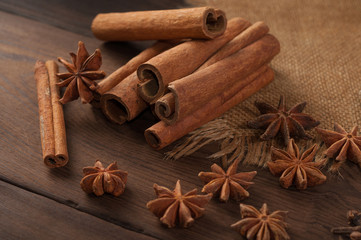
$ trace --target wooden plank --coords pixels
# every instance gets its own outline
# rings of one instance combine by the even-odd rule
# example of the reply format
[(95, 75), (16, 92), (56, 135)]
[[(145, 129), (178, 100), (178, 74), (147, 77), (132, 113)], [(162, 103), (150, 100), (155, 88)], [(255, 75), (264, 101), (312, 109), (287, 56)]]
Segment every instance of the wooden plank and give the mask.
[(142, 234), (127, 230), (123, 228), (95, 217), (36, 194), (24, 190), (4, 182), (0, 180), (0, 230), (0, 239), (55, 239), (69, 239), (73, 238), (82, 239), (115, 239), (121, 236), (125, 239), (132, 239), (136, 240), (141, 239), (148, 240), (155, 239)]
[(149, 0), (134, 0), (130, 1), (124, 0), (109, 0), (105, 2), (101, 1), (77, 1), (67, 0), (57, 1), (53, 0), (45, 1), (33, 1), (19, 0), (15, 1), (9, 0), (2, 0), (0, 3), (0, 10), (40, 21), (69, 31), (88, 36), (92, 36), (90, 28), (91, 23), (96, 14), (100, 13), (111, 12), (137, 11), (148, 10), (168, 9), (177, 8), (184, 5), (183, 0), (159, 0), (155, 1)]
[[(61, 169), (49, 169), (42, 164), (39, 132), (35, 85), (33, 78), (33, 66), (36, 59), (54, 59), (58, 56), (65, 57), (67, 52), (76, 50), (76, 42), (81, 39), (85, 42), (90, 53), (99, 45), (103, 52), (104, 65), (103, 70), (109, 73), (132, 56), (130, 49), (124, 54), (119, 51), (133, 48), (131, 44), (115, 44), (108, 46), (90, 37), (85, 37), (17, 16), (5, 13), (0, 13), (0, 22), (5, 23), (0, 25), (0, 145), (1, 153), (0, 178), (28, 189), (34, 192), (68, 205), (123, 227), (161, 239), (239, 239), (239, 235), (228, 227), (240, 218), (238, 203), (231, 201), (225, 204), (212, 200), (207, 209), (205, 216), (197, 220), (194, 226), (188, 229), (167, 229), (161, 226), (158, 220), (146, 209), (145, 204), (154, 197), (152, 186), (154, 182), (172, 188), (177, 179), (181, 179), (184, 190), (203, 187), (197, 176), (198, 171), (208, 171), (212, 161), (204, 157), (209, 154), (207, 150), (177, 161), (169, 162), (162, 159), (165, 150), (158, 152), (148, 147), (143, 137), (143, 131), (155, 121), (148, 112), (127, 125), (119, 126), (109, 123), (99, 111), (77, 101), (66, 105), (65, 110), (70, 160), (69, 165)], [(359, 208), (361, 193), (361, 176), (356, 166), (349, 163), (342, 172), (344, 179), (330, 178), (326, 184), (304, 191), (286, 190), (279, 187), (278, 180), (266, 170), (260, 168), (255, 180), (256, 184), (250, 190), (251, 197), (243, 202), (260, 207), (263, 202), (267, 202), (271, 210), (281, 209), (289, 211), (290, 234), (293, 239), (333, 239), (329, 229), (334, 226), (346, 225), (345, 213), (349, 209)], [(78, 184), (82, 177), (81, 169), (94, 163), (95, 159), (102, 159), (106, 164), (116, 160), (121, 168), (129, 172), (129, 181), (125, 192), (119, 199), (108, 195), (99, 198), (82, 192)], [(243, 170), (254, 170), (254, 167), (242, 167)]]

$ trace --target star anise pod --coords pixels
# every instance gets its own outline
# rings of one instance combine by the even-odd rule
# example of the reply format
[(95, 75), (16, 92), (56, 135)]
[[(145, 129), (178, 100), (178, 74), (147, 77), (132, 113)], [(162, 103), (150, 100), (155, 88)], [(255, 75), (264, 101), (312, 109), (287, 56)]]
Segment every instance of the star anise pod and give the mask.
[(347, 213), (347, 217), (349, 225), (352, 225), (348, 227), (336, 227), (331, 229), (331, 232), (335, 234), (338, 234), (343, 235), (348, 237), (352, 240), (361, 240), (361, 214), (359, 211), (355, 210), (349, 210)]
[(213, 164), (211, 167), (212, 172), (200, 172), (198, 175), (203, 182), (207, 184), (202, 188), (202, 192), (208, 193), (219, 194), (221, 201), (226, 202), (230, 196), (237, 201), (249, 197), (249, 193), (246, 189), (253, 184), (252, 180), (257, 173), (257, 171), (245, 172), (241, 172), (237, 173), (237, 169), (239, 162), (239, 158), (231, 164), (226, 173), (218, 164)]
[(266, 103), (256, 101), (255, 105), (258, 109), (260, 111), (261, 115), (254, 120), (247, 123), (249, 127), (257, 129), (261, 128), (266, 130), (260, 137), (261, 140), (268, 140), (273, 138), (280, 132), (282, 135), (286, 146), (287, 145), (291, 137), (297, 137), (305, 139), (311, 138), (311, 136), (304, 131), (314, 128), (321, 123), (315, 120), (309, 115), (302, 112), (306, 105), (306, 102), (299, 103), (288, 110), (286, 108), (285, 99), (282, 95), (277, 108), (274, 107)]
[(77, 55), (71, 52), (70, 55), (72, 59), (72, 64), (60, 57), (59, 56), (58, 61), (64, 65), (69, 72), (63, 73), (58, 73), (57, 76), (64, 81), (58, 83), (58, 87), (63, 87), (67, 86), (66, 90), (63, 96), (59, 101), (63, 104), (75, 100), (80, 96), (82, 103), (88, 103), (92, 101), (93, 97), (93, 92), (98, 86), (95, 80), (101, 79), (105, 77), (104, 71), (98, 70), (102, 63), (102, 59), (100, 50), (96, 49), (92, 55), (89, 55), (85, 47), (83, 42), (79, 41)]
[(183, 195), (181, 189), (180, 180), (178, 180), (175, 187), (173, 191), (165, 187), (159, 186), (155, 183), (153, 187), (158, 198), (147, 203), (147, 208), (152, 212), (158, 217), (159, 217), (161, 222), (171, 228), (175, 226), (177, 219), (181, 226), (186, 228), (193, 224), (194, 219), (198, 218), (203, 215), (206, 206), (212, 197), (212, 194), (202, 195), (196, 195), (198, 189), (195, 189)]
[(116, 162), (111, 163), (107, 168), (104, 168), (101, 162), (98, 159), (93, 167), (87, 167), (83, 168), (84, 176), (80, 183), (82, 189), (87, 193), (93, 193), (97, 196), (100, 196), (104, 194), (104, 192), (109, 193), (115, 196), (119, 196), (124, 192), (128, 173), (125, 171), (119, 170)]
[(348, 159), (359, 165), (361, 168), (361, 136), (357, 136), (358, 128), (357, 126), (353, 127), (350, 133), (347, 133), (344, 128), (339, 125), (340, 124), (335, 123), (334, 127), (335, 131), (328, 130), (324, 129), (316, 128), (316, 130), (323, 140), (328, 148), (325, 152), (326, 156), (330, 158), (335, 158), (336, 162), (331, 168), (332, 172), (338, 169), (342, 163)]
[(355, 226), (361, 226), (361, 212), (357, 210), (349, 210), (347, 213), (347, 219), (349, 224)]
[(266, 162), (272, 174), (278, 176), (280, 175), (280, 183), (282, 187), (287, 188), (294, 184), (297, 189), (303, 190), (308, 187), (317, 185), (322, 183), (326, 181), (326, 177), (319, 169), (324, 163), (325, 161), (313, 162), (318, 146), (319, 145), (315, 144), (301, 155), (298, 148), (293, 139), (291, 139), (289, 143), (287, 148), (287, 152), (283, 150), (272, 147), (272, 156), (271, 154), (272, 161)]
[(285, 222), (285, 218), (288, 211), (276, 211), (270, 214), (269, 214), (266, 202), (265, 202), (259, 211), (251, 205), (240, 204), (242, 220), (238, 221), (230, 226), (235, 229), (248, 239), (267, 240), (284, 240), (291, 239), (286, 231), (287, 224)]

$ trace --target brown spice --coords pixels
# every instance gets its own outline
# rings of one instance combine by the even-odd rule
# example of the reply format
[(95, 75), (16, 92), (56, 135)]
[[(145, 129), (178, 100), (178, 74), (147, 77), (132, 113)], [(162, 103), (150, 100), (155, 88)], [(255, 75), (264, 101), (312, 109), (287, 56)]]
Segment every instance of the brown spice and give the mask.
[(361, 226), (361, 212), (357, 210), (349, 210), (347, 213), (348, 224), (356, 226)]
[(237, 168), (239, 164), (240, 160), (238, 159), (231, 164), (226, 173), (218, 164), (213, 164), (211, 167), (212, 172), (200, 172), (198, 175), (201, 179), (206, 185), (203, 187), (202, 192), (216, 194), (220, 194), (220, 201), (227, 202), (230, 196), (237, 201), (249, 197), (249, 193), (246, 189), (253, 184), (252, 180), (257, 173), (256, 171), (248, 172), (241, 172), (237, 173)]
[(350, 133), (347, 133), (343, 127), (336, 123), (335, 123), (334, 127), (335, 131), (328, 130), (324, 129), (316, 128), (316, 130), (323, 140), (328, 148), (325, 152), (326, 156), (330, 158), (335, 158), (336, 162), (331, 166), (331, 171), (337, 171), (340, 166), (344, 162), (348, 159), (359, 165), (361, 168), (361, 136), (357, 136), (358, 128), (357, 126), (353, 127)]
[(215, 97), (224, 94), (225, 91), (234, 87), (238, 83), (261, 67), (269, 63), (280, 51), (280, 46), (279, 41), (273, 36), (268, 34), (259, 39), (237, 52), (219, 61), (208, 67), (170, 83), (169, 82), (168, 88), (171, 92), (165, 95), (164, 99), (168, 95), (173, 95), (175, 104), (173, 113), (168, 117), (164, 116), (161, 111), (157, 111), (157, 107), (165, 107), (160, 103), (156, 103), (156, 110), (160, 119), (170, 125), (172, 125), (194, 112)]
[(83, 168), (84, 176), (80, 183), (82, 189), (87, 193), (93, 193), (97, 196), (100, 196), (104, 194), (104, 192), (109, 193), (115, 196), (119, 196), (124, 192), (128, 173), (125, 171), (119, 170), (116, 162), (111, 163), (107, 168), (104, 168), (101, 162), (98, 159), (93, 167), (87, 167)]
[[(140, 64), (145, 62), (164, 51), (174, 46), (179, 42), (175, 41), (171, 42), (160, 41), (143, 51), (128, 62), (99, 83), (99, 87), (96, 91), (101, 94), (100, 105), (104, 114), (112, 121), (119, 124), (122, 124), (128, 121), (132, 120), (148, 107), (148, 105), (138, 94), (137, 89), (137, 85), (139, 81), (136, 71), (137, 68)], [(96, 102), (93, 100), (92, 103), (93, 107)]]
[(178, 219), (180, 226), (186, 228), (193, 224), (194, 219), (198, 218), (203, 215), (206, 206), (212, 197), (212, 194), (210, 193), (206, 195), (196, 195), (197, 189), (190, 191), (185, 194), (182, 194), (180, 180), (178, 180), (175, 187), (173, 191), (165, 187), (159, 186), (155, 183), (153, 187), (158, 198), (147, 203), (147, 208), (152, 212), (158, 217), (159, 217), (161, 222), (166, 225), (170, 228), (175, 227), (177, 219)]
[(344, 236), (349, 236), (351, 240), (360, 240), (361, 238), (361, 212), (357, 210), (349, 210), (347, 213), (347, 217), (349, 225), (352, 225), (349, 227), (336, 227), (331, 229), (331, 232), (335, 234), (346, 235)]
[(59, 167), (66, 165), (68, 161), (68, 155), (67, 146), (65, 125), (62, 106), (59, 102), (60, 95), (59, 90), (56, 84), (58, 81), (56, 74), (58, 71), (58, 65), (53, 61), (48, 61), (45, 63), (42, 61), (37, 61), (35, 65), (35, 72), (34, 76), (37, 84), (37, 90), (39, 110), (40, 130), (41, 136), (42, 150), (44, 163), (50, 168)]
[(186, 39), (192, 38), (203, 39), (212, 39), (222, 34), (226, 28), (227, 22), (226, 17), (224, 12), (220, 10), (208, 7), (201, 7), (199, 8), (193, 8), (147, 11), (128, 12), (118, 13), (102, 13), (97, 15), (93, 20), (91, 28), (94, 35), (99, 39), (107, 41), (125, 41), (148, 40)]
[(179, 121), (173, 125), (167, 125), (165, 122), (161, 121), (152, 126), (145, 131), (145, 137), (149, 145), (157, 150), (161, 149), (206, 123), (220, 116), (232, 107), (238, 104), (274, 80), (274, 74), (271, 68), (267, 67), (262, 67), (247, 77), (241, 80), (231, 88), (227, 90), (222, 94), (215, 97), (192, 114)]
[(150, 47), (144, 50), (137, 55), (131, 59), (125, 64), (106, 77), (106, 78), (99, 82), (99, 86), (95, 91), (101, 95), (111, 90), (127, 77), (137, 70), (138, 66), (143, 63), (149, 60), (160, 53), (173, 47), (179, 43), (179, 41), (158, 41)]
[(102, 63), (102, 59), (100, 50), (96, 49), (92, 55), (89, 55), (85, 47), (83, 42), (79, 41), (77, 55), (71, 52), (70, 55), (72, 59), (72, 64), (60, 57), (59, 56), (58, 61), (64, 65), (69, 72), (64, 73), (60, 73), (56, 75), (64, 81), (58, 83), (58, 87), (63, 87), (67, 86), (66, 90), (63, 96), (59, 101), (63, 104), (75, 100), (80, 96), (82, 103), (89, 103), (93, 100), (94, 96), (93, 92), (97, 87), (97, 83), (94, 81), (105, 77), (105, 72), (98, 70)]
[(140, 65), (137, 70), (137, 74), (140, 82), (138, 85), (138, 93), (145, 101), (152, 104), (162, 96), (168, 90), (167, 87), (169, 83), (189, 75), (193, 72), (220, 48), (230, 41), (251, 24), (249, 22), (241, 18), (235, 18), (228, 22), (227, 28), (223, 35), (211, 40), (193, 40), (184, 42), (154, 57), (148, 61)]
[(266, 202), (262, 207), (259, 211), (251, 205), (240, 204), (241, 214), (243, 219), (231, 225), (231, 227), (238, 231), (242, 235), (248, 239), (267, 240), (286, 240), (290, 238), (286, 230), (287, 225), (284, 220), (288, 211), (274, 211), (273, 213), (269, 214)]
[(306, 105), (306, 102), (299, 103), (288, 110), (286, 108), (285, 100), (284, 96), (281, 96), (278, 107), (276, 108), (266, 103), (256, 101), (255, 106), (257, 107), (261, 114), (259, 117), (254, 120), (248, 122), (249, 127), (258, 129), (261, 128), (267, 130), (260, 137), (261, 140), (268, 140), (274, 138), (280, 131), (283, 137), (285, 145), (287, 145), (291, 137), (297, 137), (305, 139), (312, 138), (305, 131), (313, 128), (320, 124), (320, 122), (315, 120), (309, 115), (302, 112)]
[(315, 144), (301, 155), (298, 148), (293, 139), (292, 138), (289, 142), (287, 149), (287, 152), (283, 150), (272, 147), (272, 161), (268, 162), (267, 164), (272, 174), (277, 176), (281, 175), (280, 178), (280, 183), (282, 187), (287, 188), (294, 184), (298, 190), (303, 190), (308, 187), (317, 185), (322, 183), (326, 181), (326, 176), (319, 170), (320, 166), (324, 164), (324, 161), (317, 162), (313, 162), (318, 146), (319, 145)]

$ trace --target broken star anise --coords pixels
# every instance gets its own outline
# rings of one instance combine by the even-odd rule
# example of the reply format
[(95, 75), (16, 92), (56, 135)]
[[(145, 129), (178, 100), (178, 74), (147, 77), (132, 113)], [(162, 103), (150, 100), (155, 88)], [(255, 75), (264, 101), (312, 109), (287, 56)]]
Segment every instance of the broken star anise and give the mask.
[(93, 167), (87, 167), (83, 168), (84, 176), (80, 183), (82, 189), (87, 193), (93, 193), (97, 196), (100, 196), (104, 194), (104, 192), (109, 193), (115, 196), (119, 196), (124, 192), (128, 173), (125, 171), (119, 170), (116, 162), (111, 163), (107, 168), (104, 168), (101, 162), (98, 159)]
[(246, 189), (253, 184), (252, 180), (257, 173), (256, 171), (248, 172), (241, 172), (237, 173), (237, 168), (239, 163), (239, 159), (237, 159), (231, 165), (226, 172), (219, 166), (217, 164), (213, 164), (211, 167), (212, 172), (200, 172), (198, 176), (206, 184), (201, 191), (207, 193), (220, 194), (220, 201), (226, 202), (230, 196), (237, 201), (249, 197), (249, 193)]
[(203, 215), (205, 208), (204, 208), (208, 203), (212, 197), (212, 194), (202, 195), (196, 195), (198, 189), (195, 189), (183, 195), (181, 189), (180, 181), (178, 180), (175, 187), (173, 191), (165, 187), (159, 186), (155, 183), (153, 187), (158, 198), (147, 203), (147, 208), (158, 217), (159, 217), (161, 222), (171, 228), (175, 226), (177, 219), (181, 226), (186, 228), (193, 224), (194, 219), (198, 218)]
[(82, 103), (90, 103), (93, 99), (93, 92), (98, 86), (95, 80), (101, 79), (105, 77), (104, 71), (98, 70), (102, 63), (102, 59), (100, 50), (96, 49), (92, 55), (89, 55), (85, 47), (83, 42), (79, 41), (77, 55), (71, 52), (70, 55), (72, 59), (72, 64), (60, 57), (59, 56), (58, 61), (64, 65), (69, 72), (63, 73), (58, 73), (57, 75), (62, 81), (57, 84), (60, 87), (67, 87), (63, 96), (59, 101), (63, 104), (75, 100), (80, 96)]
[(286, 231), (287, 224), (284, 222), (287, 212), (288, 211), (276, 211), (270, 214), (269, 214), (266, 202), (265, 202), (259, 211), (251, 205), (240, 204), (242, 220), (239, 221), (231, 225), (231, 227), (238, 231), (242, 235), (248, 239), (267, 240), (286, 240), (291, 239)]
[(350, 133), (347, 133), (344, 128), (339, 125), (340, 124), (335, 123), (334, 126), (335, 131), (328, 130), (324, 129), (316, 128), (316, 130), (323, 140), (328, 148), (325, 152), (326, 156), (330, 158), (335, 158), (336, 162), (331, 166), (331, 171), (334, 171), (338, 169), (342, 163), (348, 159), (359, 165), (361, 168), (361, 136), (357, 136), (358, 128), (357, 126), (353, 127)]
[(257, 107), (261, 114), (260, 116), (253, 120), (248, 122), (249, 127), (257, 129), (261, 128), (266, 130), (260, 137), (261, 140), (268, 140), (273, 138), (280, 132), (281, 132), (286, 146), (287, 145), (291, 137), (297, 137), (305, 139), (311, 138), (311, 136), (304, 131), (314, 128), (321, 122), (315, 120), (309, 115), (302, 112), (306, 105), (306, 102), (299, 103), (288, 110), (286, 108), (285, 99), (282, 95), (277, 108), (274, 107), (266, 103), (256, 101), (255, 106)]
[(283, 150), (272, 147), (272, 156), (271, 154), (272, 161), (266, 162), (272, 174), (277, 176), (281, 175), (279, 180), (282, 187), (287, 188), (294, 184), (298, 190), (303, 190), (310, 186), (314, 186), (322, 183), (326, 181), (326, 176), (319, 170), (320, 166), (324, 164), (325, 161), (313, 162), (318, 146), (319, 145), (315, 144), (301, 155), (298, 148), (293, 139), (291, 139), (289, 143), (287, 148), (287, 152)]

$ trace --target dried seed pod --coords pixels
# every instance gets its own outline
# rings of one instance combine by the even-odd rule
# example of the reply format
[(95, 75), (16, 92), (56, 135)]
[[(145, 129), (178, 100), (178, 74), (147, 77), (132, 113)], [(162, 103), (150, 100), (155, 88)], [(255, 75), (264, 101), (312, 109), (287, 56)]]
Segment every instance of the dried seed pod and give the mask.
[(97, 196), (101, 196), (105, 193), (109, 193), (115, 196), (121, 195), (124, 191), (128, 173), (125, 171), (119, 170), (115, 161), (106, 168), (104, 168), (101, 162), (98, 159), (93, 167), (87, 167), (83, 168), (84, 176), (80, 183), (82, 189), (87, 193), (93, 193)]

